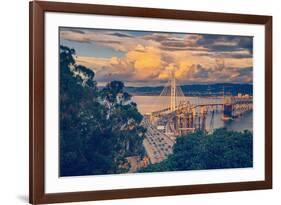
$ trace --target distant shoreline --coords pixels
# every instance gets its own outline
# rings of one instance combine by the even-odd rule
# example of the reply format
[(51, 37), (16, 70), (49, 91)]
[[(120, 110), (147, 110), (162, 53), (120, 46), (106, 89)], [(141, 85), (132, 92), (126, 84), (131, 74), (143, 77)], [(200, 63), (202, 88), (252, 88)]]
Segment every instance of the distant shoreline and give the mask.
[[(197, 96), (204, 97), (217, 96), (230, 95), (235, 96), (239, 94), (243, 95), (247, 94), (252, 96), (253, 94), (253, 85), (248, 83), (239, 83), (241, 84), (235, 83), (219, 83), (215, 84), (194, 84), (180, 85), (182, 91), (185, 96)], [(124, 87), (124, 91), (132, 95), (133, 96), (159, 96), (164, 88), (164, 86), (148, 86), (138, 87), (126, 86), (128, 87)], [(98, 89), (102, 89), (105, 87), (103, 86), (99, 86)]]
[[(245, 95), (245, 94), (252, 95), (253, 95), (253, 85), (251, 84), (236, 84), (226, 83), (222, 84), (221, 83), (217, 84), (202, 84), (182, 85), (180, 86), (183, 93), (187, 96), (214, 96), (231, 95), (235, 96), (239, 94), (239, 93)], [(145, 96), (159, 96), (162, 91), (164, 87), (165, 86), (161, 86), (151, 87), (148, 86), (144, 87), (125, 87), (124, 90), (134, 96), (138, 95)]]
[[(136, 96), (143, 97), (154, 97), (152, 96), (158, 97), (160, 96), (160, 92), (159, 94), (145, 94), (133, 93), (129, 93), (132, 97)], [(194, 95), (196, 94), (192, 95), (186, 95), (186, 93), (184, 97), (223, 97), (223, 95)]]

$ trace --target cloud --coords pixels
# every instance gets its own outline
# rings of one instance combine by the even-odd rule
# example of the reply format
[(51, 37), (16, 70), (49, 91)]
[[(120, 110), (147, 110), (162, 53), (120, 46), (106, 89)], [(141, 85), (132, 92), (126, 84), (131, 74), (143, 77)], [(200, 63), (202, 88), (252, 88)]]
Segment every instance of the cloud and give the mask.
[(242, 48), (247, 49), (252, 55), (253, 51), (253, 38), (251, 37), (242, 37), (244, 38), (240, 38), (238, 42), (238, 46), (240, 46)]
[(202, 35), (202, 36), (197, 42), (197, 44), (203, 46), (203, 47), (208, 49), (208, 51), (215, 52), (243, 51), (247, 51), (251, 54), (252, 54), (253, 44), (253, 39), (252, 37), (240, 36), (236, 36), (216, 35), (212, 35), (206, 34), (208, 35)]
[(113, 80), (120, 80), (138, 85), (150, 83), (162, 83), (170, 79), (171, 70), (175, 70), (176, 78), (183, 83), (212, 82), (252, 82), (252, 77), (253, 55), (252, 56), (253, 41), (252, 37), (230, 36), (221, 35), (197, 34), (146, 33), (148, 35), (135, 35), (131, 32), (106, 30), (83, 30), (63, 29), (60, 33), (60, 38), (69, 41), (84, 43), (94, 43), (125, 53), (120, 57), (115, 56), (107, 57), (83, 56), (78, 54), (77, 63), (82, 64), (92, 69), (96, 72), (96, 77), (98, 82), (107, 82)]
[(202, 65), (198, 64), (196, 65), (192, 65), (195, 66), (195, 70), (194, 68), (195, 72), (193, 73), (193, 77), (199, 79), (203, 78), (207, 78), (209, 77), (209, 73), (210, 73), (208, 69), (204, 68)]
[(134, 49), (137, 44), (146, 45), (151, 45), (154, 43), (144, 39), (141, 37), (137, 38), (125, 33), (99, 30), (95, 32), (90, 32), (88, 31), (83, 33), (79, 32), (74, 32), (73, 29), (62, 29), (60, 32), (60, 37), (62, 40), (66, 40), (74, 42), (83, 43), (96, 43), (104, 46), (105, 47), (113, 48), (117, 51), (127, 52)]
[[(116, 31), (116, 32), (105, 30), (100, 30), (92, 32), (75, 29), (72, 28), (70, 29), (65, 28), (61, 30), (60, 35), (61, 38), (66, 40), (80, 42), (90, 43), (92, 42), (99, 43), (105, 46), (114, 48), (114, 49), (122, 51), (129, 51), (135, 48), (136, 45), (139, 44), (146, 46), (150, 46), (149, 45), (157, 47), (163, 50), (172, 51), (193, 51), (195, 52), (200, 51), (211, 52), (215, 53), (247, 51), (249, 57), (251, 57), (253, 48), (253, 38), (246, 36), (240, 36), (201, 34), (183, 34), (161, 33), (148, 33), (147, 35), (139, 36), (134, 36), (131, 34), (124, 32)], [(240, 55), (241, 59), (244, 56)]]
[(105, 81), (109, 81), (114, 79), (117, 80), (125, 80), (121, 78), (126, 78), (130, 77), (130, 80), (147, 80), (157, 78), (161, 70), (163, 62), (160, 55), (159, 50), (153, 47), (142, 47), (139, 45), (133, 50), (127, 53), (126, 56), (120, 58), (116, 57), (101, 59), (103, 58), (87, 57), (77, 57), (77, 64), (82, 64), (90, 68), (96, 72), (96, 76), (98, 80)]
[(161, 60), (160, 52), (151, 48), (145, 48), (145, 50), (141, 52), (135, 51), (130, 52), (125, 56), (121, 58), (114, 57), (107, 59), (97, 59), (89, 57), (79, 57), (77, 62), (91, 67), (96, 73), (97, 82), (108, 82), (114, 80), (120, 80), (133, 83), (140, 85), (146, 85), (149, 83), (160, 84), (168, 81), (172, 70), (175, 70), (176, 77), (179, 82), (183, 84), (187, 83), (210, 82), (252, 82), (252, 67), (231, 67), (221, 62), (213, 62), (213, 65), (209, 66), (201, 64), (192, 64), (188, 61), (179, 61), (176, 63), (168, 63)]
[(161, 70), (162, 67), (164, 63), (161, 58), (161, 54), (159, 50), (157, 48), (153, 47), (143, 47), (141, 51), (139, 51), (140, 49), (138, 45), (134, 51), (132, 51), (128, 52), (125, 58), (130, 62), (134, 63), (135, 72), (138, 73), (138, 77), (141, 79), (151, 77), (157, 76)]
[[(230, 67), (223, 65), (218, 65), (214, 67), (204, 67), (203, 65), (199, 64), (193, 64), (192, 66), (188, 67), (184, 70), (182, 70), (182, 72), (178, 79), (183, 82), (195, 83), (198, 82), (208, 83), (219, 82), (236, 82), (234, 83), (241, 82), (239, 83), (244, 82), (251, 83), (252, 81), (252, 67), (246, 67), (240, 68), (234, 67)], [(187, 81), (185, 80), (188, 79)]]
[(144, 39), (154, 41), (158, 43), (160, 48), (164, 50), (173, 51), (201, 51), (206, 50), (204, 47), (200, 46), (196, 43), (201, 37), (201, 35), (195, 34), (171, 34), (167, 33), (163, 34), (156, 33), (154, 34), (145, 36)]
[[(66, 29), (72, 32), (81, 34), (85, 34), (85, 32), (79, 29), (73, 28), (74, 29), (70, 28)], [(62, 31), (64, 28), (61, 28)]]
[(119, 37), (131, 38), (134, 36), (123, 33), (118, 32), (114, 32), (109, 34), (110, 35), (111, 35)]
[(244, 51), (229, 51), (231, 52), (227, 51), (229, 52), (199, 52), (194, 54), (194, 55), (201, 56), (206, 56), (214, 58), (235, 58), (239, 59), (246, 58), (252, 58), (252, 54), (247, 51), (246, 52)]

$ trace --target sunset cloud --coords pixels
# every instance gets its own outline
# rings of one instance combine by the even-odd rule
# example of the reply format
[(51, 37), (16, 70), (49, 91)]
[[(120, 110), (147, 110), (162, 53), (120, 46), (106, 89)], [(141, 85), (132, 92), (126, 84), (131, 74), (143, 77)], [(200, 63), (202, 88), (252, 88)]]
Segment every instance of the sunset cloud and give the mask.
[(227, 82), (248, 83), (252, 83), (252, 70), (253, 64), (252, 43), (252, 37), (192, 34), (155, 33), (149, 32), (123, 31), (86, 29), (62, 28), (60, 32), (60, 36), (61, 44), (74, 48), (77, 52), (77, 63), (85, 65), (96, 72), (96, 78), (98, 82), (103, 83), (113, 80), (121, 80), (127, 83), (138, 85), (158, 85), (166, 82), (170, 77), (171, 70), (174, 70), (177, 79), (181, 84), (190, 83), (208, 83)]

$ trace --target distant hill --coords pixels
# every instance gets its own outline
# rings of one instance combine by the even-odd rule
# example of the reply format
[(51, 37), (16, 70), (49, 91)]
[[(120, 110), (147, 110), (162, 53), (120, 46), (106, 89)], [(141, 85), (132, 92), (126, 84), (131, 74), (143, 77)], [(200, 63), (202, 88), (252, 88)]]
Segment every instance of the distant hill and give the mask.
[[(225, 94), (226, 95), (236, 95), (239, 93), (252, 95), (253, 93), (253, 85), (251, 84), (245, 84), (223, 83), (219, 83), (217, 84), (199, 84), (185, 85), (181, 85), (181, 88), (185, 95), (192, 96), (204, 96), (219, 95), (223, 95), (223, 90)], [(148, 87), (125, 87), (125, 91), (131, 94), (132, 95), (160, 95), (161, 91), (163, 90), (163, 86), (150, 87), (146, 86)]]

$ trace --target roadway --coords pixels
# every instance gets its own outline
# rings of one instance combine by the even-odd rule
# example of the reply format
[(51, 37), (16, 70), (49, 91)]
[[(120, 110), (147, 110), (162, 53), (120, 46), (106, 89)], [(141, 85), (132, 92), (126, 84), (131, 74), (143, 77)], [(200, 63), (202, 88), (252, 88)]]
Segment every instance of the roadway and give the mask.
[(146, 119), (144, 119), (143, 122), (144, 127), (146, 127), (147, 131), (145, 135), (145, 139), (143, 140), (143, 144), (145, 148), (147, 154), (152, 164), (158, 163), (167, 158), (168, 155), (172, 153), (172, 149), (175, 142), (170, 138), (162, 132), (160, 131), (154, 126)]

